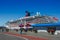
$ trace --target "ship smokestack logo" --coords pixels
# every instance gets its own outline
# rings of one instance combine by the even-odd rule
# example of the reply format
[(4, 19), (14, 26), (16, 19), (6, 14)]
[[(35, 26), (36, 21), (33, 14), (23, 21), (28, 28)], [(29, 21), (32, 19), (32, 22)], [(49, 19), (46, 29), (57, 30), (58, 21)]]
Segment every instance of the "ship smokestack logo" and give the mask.
[(30, 12), (26, 11), (25, 10), (26, 16), (26, 17), (30, 16)]

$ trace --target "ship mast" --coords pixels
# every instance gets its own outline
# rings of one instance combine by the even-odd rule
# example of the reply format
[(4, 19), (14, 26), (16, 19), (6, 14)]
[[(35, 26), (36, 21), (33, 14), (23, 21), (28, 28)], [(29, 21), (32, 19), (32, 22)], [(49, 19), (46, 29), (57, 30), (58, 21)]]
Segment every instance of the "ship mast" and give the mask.
[(41, 16), (40, 12), (36, 12), (36, 16)]

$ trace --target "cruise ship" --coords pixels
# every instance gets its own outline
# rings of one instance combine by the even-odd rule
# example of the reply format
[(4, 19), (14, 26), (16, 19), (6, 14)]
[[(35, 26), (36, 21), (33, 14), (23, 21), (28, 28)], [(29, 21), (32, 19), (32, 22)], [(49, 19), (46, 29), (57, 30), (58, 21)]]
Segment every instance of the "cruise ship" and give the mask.
[[(25, 17), (20, 18), (16, 20), (12, 20), (7, 22), (6, 24), (6, 28), (11, 29), (20, 29), (21, 27), (20, 28), (21, 24), (23, 27), (21, 28), (34, 28), (30, 25), (35, 24), (46, 24), (53, 23), (57, 23), (58, 21), (59, 20), (55, 17), (43, 15), (40, 14), (40, 12), (36, 12), (36, 15), (31, 16), (30, 14), (32, 14), (28, 11), (24, 12), (26, 13)], [(44, 29), (44, 28), (43, 27), (43, 29)]]

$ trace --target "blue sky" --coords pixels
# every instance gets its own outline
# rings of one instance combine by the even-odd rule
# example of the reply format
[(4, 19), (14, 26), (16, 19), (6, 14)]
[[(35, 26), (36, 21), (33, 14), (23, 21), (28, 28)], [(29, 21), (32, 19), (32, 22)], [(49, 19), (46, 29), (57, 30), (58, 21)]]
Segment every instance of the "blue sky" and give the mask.
[(3, 25), (8, 21), (12, 19), (15, 20), (23, 16), (25, 16), (25, 12), (26, 10), (31, 11), (29, 12), (34, 12), (33, 14), (32, 13), (30, 14), (34, 15), (36, 14), (34, 13), (38, 11), (40, 11), (42, 15), (45, 15), (54, 16), (58, 18), (60, 21), (60, 0), (0, 0), (0, 26)]

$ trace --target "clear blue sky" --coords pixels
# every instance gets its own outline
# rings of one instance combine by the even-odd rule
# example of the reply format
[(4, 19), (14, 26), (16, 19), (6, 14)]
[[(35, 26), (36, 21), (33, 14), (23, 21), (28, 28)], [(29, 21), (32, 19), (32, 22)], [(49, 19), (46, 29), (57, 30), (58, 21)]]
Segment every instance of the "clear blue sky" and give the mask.
[(43, 16), (44, 14), (47, 15), (54, 16), (58, 18), (60, 21), (60, 0), (0, 0), (0, 25), (3, 25), (8, 21), (12, 19), (14, 19), (14, 20), (19, 18), (23, 16), (25, 16), (25, 11), (27, 10), (31, 12), (35, 12), (31, 15), (35, 14), (36, 11), (40, 11)]

